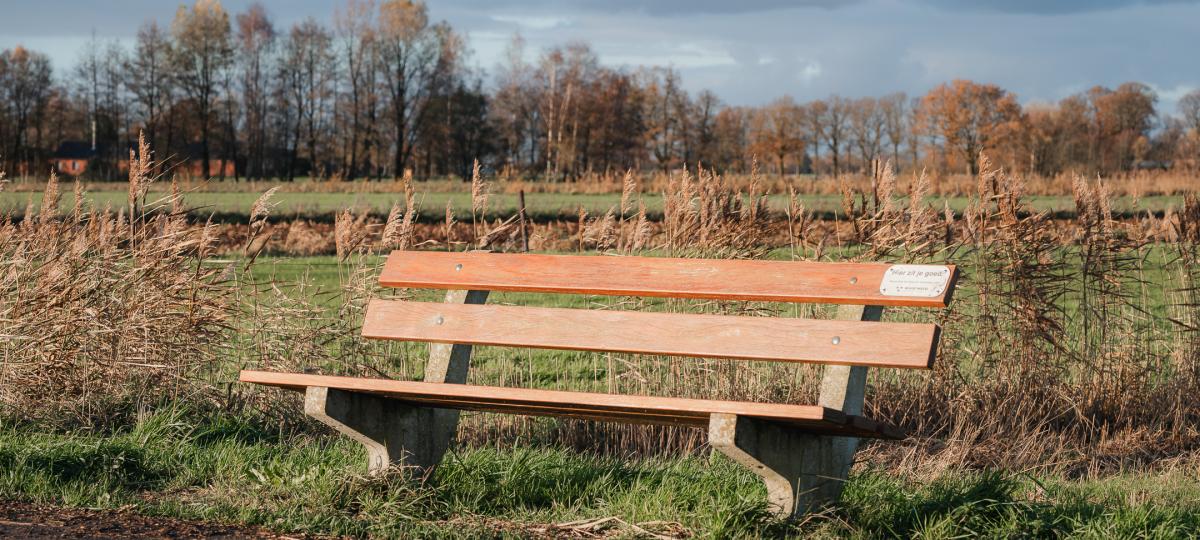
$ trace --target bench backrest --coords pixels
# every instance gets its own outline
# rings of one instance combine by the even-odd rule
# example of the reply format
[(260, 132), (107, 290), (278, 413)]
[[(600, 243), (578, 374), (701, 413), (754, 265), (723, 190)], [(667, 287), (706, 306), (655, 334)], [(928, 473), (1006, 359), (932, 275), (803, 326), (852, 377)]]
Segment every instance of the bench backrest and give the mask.
[[(817, 363), (854, 366), (929, 368), (934, 359), (940, 329), (935, 324), (923, 324), (596, 310), (416, 302), (376, 299), (370, 303), (363, 329), (364, 337), (439, 343), (466, 344)], [(389, 257), (379, 280), (384, 286), (478, 291), (515, 291), (607, 295), (849, 304), (853, 305), (943, 307), (949, 302), (956, 276), (954, 266), (942, 266), (550, 255), (395, 251)]]

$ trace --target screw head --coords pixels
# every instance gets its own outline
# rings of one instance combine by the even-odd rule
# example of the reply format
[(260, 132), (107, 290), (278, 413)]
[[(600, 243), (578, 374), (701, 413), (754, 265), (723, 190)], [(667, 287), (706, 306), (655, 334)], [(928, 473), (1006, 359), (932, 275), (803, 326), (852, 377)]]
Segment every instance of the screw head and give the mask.
[(442, 325), (444, 322), (444, 317), (439, 315), (434, 321), (436, 325)]
[(840, 344), (840, 337), (838, 336), (834, 336), (831, 341), (833, 345), (836, 345)]
[(464, 266), (460, 263), (455, 265), (455, 271), (461, 271), (463, 267)]
[(858, 280), (857, 277), (851, 277), (849, 280), (850, 284), (856, 284)]

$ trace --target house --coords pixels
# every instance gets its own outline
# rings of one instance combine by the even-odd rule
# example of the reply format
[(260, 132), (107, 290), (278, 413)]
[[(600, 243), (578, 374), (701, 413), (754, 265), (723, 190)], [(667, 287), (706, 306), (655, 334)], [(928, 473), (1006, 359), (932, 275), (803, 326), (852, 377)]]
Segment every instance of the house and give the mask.
[[(166, 155), (156, 152), (155, 157), (164, 161), (168, 169), (178, 173), (197, 178), (202, 176), (203, 170), (203, 146), (198, 143), (192, 143), (185, 146), (182, 151)], [(225, 177), (234, 178), (236, 170), (236, 160), (220, 157), (218, 148), (210, 147), (209, 176), (214, 178)]]
[[(52, 165), (57, 173), (70, 176), (81, 176), (91, 171), (92, 175), (109, 176), (113, 174), (127, 174), (129, 151), (134, 149), (133, 143), (128, 143), (126, 150), (118, 153), (109, 152), (111, 146), (101, 146), (95, 149), (88, 142), (68, 140), (61, 143), (50, 160)], [(203, 173), (201, 144), (187, 144), (180, 152), (171, 153), (155, 152), (155, 160), (162, 160), (167, 170), (193, 177), (200, 177)], [(210, 149), (209, 174), (213, 177), (234, 177), (236, 170), (236, 160), (216, 157), (217, 151)], [(109, 165), (97, 171), (97, 165), (102, 160)]]
[(57, 173), (72, 176), (79, 176), (86, 172), (90, 163), (99, 154), (89, 143), (82, 141), (63, 141), (49, 160)]

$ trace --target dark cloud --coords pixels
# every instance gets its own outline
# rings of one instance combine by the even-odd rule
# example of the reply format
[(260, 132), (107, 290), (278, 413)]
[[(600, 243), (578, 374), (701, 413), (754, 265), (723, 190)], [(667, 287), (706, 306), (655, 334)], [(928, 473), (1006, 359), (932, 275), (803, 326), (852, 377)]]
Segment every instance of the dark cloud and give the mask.
[(552, 2), (541, 0), (469, 0), (467, 2), (480, 8), (537, 9), (550, 9), (556, 11), (572, 11), (640, 13), (660, 17), (666, 17), (708, 14), (734, 14), (757, 13), (800, 8), (812, 8), (833, 9), (858, 4), (863, 0), (650, 0), (611, 0), (607, 1), (585, 0), (563, 0)]
[(926, 0), (931, 4), (948, 11), (986, 11), (1017, 14), (1057, 15), (1111, 10), (1146, 5), (1157, 5), (1177, 3), (1182, 4), (1194, 4), (1200, 2), (1200, 0), (977, 0), (968, 2), (960, 0)]

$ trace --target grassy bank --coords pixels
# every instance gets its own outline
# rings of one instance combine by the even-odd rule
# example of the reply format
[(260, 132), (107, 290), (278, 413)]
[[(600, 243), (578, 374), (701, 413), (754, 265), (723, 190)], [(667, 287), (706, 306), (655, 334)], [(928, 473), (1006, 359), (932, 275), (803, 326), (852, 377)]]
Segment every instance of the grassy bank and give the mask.
[(616, 517), (599, 525), (632, 535), (638, 527), (668, 535), (714, 537), (804, 536), (861, 537), (1055, 536), (1084, 538), (1181, 537), (1200, 535), (1200, 480), (1183, 471), (1108, 476), (1101, 480), (1080, 480), (1002, 472), (943, 472), (930, 478), (865, 470), (853, 475), (841, 509), (790, 525), (773, 520), (765, 510), (763, 488), (751, 474), (719, 456), (629, 460), (598, 457), (551, 448), (466, 449), (454, 452), (424, 485), (400, 472), (381, 478), (366, 477), (362, 450), (344, 438), (306, 433), (279, 433), (247, 418), (223, 414), (202, 416), (165, 408), (113, 433), (58, 433), (26, 426), (0, 426), (0, 497), (81, 507), (130, 508), (149, 514), (263, 525), (281, 531), (355, 535), (468, 537), (570, 533), (569, 524)]

